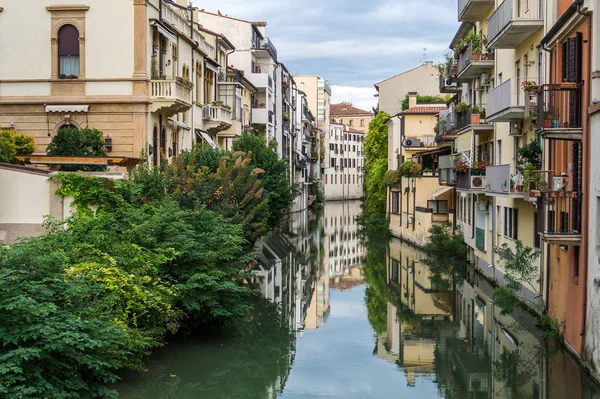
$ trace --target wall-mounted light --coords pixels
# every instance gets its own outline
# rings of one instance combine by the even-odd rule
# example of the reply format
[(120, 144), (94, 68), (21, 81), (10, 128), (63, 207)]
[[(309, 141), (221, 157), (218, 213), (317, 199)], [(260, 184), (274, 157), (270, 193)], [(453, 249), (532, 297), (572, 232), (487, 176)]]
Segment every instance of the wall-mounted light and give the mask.
[(149, 144), (148, 147), (148, 153), (151, 157), (152, 156), (154, 152), (154, 148), (152, 144)]
[(111, 152), (112, 150), (112, 138), (110, 136), (106, 136), (105, 139), (105, 147), (107, 152)]

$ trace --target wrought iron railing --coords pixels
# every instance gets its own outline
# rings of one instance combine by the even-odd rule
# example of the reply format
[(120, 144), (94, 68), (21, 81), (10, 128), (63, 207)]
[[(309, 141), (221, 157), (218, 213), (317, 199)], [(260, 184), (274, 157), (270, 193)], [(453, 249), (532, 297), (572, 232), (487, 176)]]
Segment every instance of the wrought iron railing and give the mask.
[(552, 192), (543, 192), (540, 199), (541, 211), (538, 211), (537, 230), (546, 237), (550, 238), (553, 236), (576, 236), (581, 235), (581, 193), (573, 191), (554, 191)]
[(581, 84), (571, 83), (565, 83), (561, 84), (552, 84), (542, 85), (538, 91), (538, 105), (536, 119), (538, 129), (578, 128), (582, 127), (582, 88)]

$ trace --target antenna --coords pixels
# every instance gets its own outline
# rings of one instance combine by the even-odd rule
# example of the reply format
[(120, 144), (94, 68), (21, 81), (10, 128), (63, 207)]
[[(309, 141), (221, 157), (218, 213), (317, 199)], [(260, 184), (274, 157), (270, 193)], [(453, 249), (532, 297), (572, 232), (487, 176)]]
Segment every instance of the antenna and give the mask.
[(426, 63), (425, 62), (427, 59), (427, 48), (423, 48), (423, 56), (422, 63)]

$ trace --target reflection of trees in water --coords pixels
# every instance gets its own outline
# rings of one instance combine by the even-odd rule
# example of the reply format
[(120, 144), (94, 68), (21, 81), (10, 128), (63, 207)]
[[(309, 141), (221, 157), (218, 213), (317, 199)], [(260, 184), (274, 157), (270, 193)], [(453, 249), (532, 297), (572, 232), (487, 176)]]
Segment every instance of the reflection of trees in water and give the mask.
[(271, 391), (281, 391), (288, 377), (295, 355), (295, 336), (278, 311), (277, 306), (261, 299), (251, 317), (230, 324), (224, 331), (225, 335), (216, 340), (203, 338), (202, 341), (193, 340), (182, 343), (173, 343), (150, 359), (147, 372), (140, 381), (128, 383), (120, 387), (121, 398), (145, 398), (176, 399), (201, 398), (268, 398)]

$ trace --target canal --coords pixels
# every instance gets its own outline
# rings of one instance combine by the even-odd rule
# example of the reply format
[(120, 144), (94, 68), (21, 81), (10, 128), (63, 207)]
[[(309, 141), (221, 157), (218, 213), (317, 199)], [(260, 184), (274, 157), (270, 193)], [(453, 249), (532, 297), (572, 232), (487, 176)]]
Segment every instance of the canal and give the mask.
[(221, 331), (171, 342), (148, 359), (146, 373), (127, 373), (116, 387), (122, 399), (255, 398), (472, 398), (564, 398), (577, 399), (600, 398), (600, 391), (565, 353), (543, 343), (533, 320), (524, 312), (518, 311), (503, 317), (493, 305), (493, 290), (488, 281), (471, 270), (465, 279), (457, 280), (431, 275), (422, 261), (423, 256), (416, 248), (397, 240), (361, 239), (355, 218), (361, 213), (360, 202), (333, 202), (317, 214), (306, 212), (293, 215), (283, 229), (262, 242), (255, 281), (266, 301), (259, 301), (251, 318), (234, 322)]

